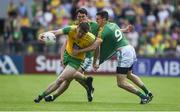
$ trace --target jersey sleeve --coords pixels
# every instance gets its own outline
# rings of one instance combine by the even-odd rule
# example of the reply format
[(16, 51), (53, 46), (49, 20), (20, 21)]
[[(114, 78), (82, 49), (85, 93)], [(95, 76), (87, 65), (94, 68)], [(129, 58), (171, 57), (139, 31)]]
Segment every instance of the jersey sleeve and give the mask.
[(62, 29), (64, 34), (69, 34), (69, 33), (71, 29), (71, 27), (69, 26), (67, 27), (66, 27)]
[(94, 34), (96, 37), (98, 34), (99, 27), (98, 24), (95, 22), (90, 22), (90, 32)]

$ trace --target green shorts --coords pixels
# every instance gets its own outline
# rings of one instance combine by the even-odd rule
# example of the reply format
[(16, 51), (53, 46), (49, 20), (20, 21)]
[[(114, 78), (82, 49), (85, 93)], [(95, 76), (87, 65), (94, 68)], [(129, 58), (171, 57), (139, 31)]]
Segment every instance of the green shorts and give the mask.
[(77, 71), (82, 64), (83, 62), (83, 60), (75, 58), (69, 55), (67, 51), (65, 51), (64, 54), (64, 60), (63, 61), (65, 66), (68, 65), (76, 69)]

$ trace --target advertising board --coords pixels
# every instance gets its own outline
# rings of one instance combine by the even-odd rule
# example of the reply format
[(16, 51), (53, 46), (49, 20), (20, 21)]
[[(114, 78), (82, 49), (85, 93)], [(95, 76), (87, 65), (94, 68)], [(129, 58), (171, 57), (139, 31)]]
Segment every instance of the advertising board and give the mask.
[(15, 55), (9, 56), (11, 55), (0, 55), (0, 74), (21, 74), (25, 71), (22, 70), (24, 70), (24, 66), (23, 63), (24, 65), (23, 57), (21, 56)]

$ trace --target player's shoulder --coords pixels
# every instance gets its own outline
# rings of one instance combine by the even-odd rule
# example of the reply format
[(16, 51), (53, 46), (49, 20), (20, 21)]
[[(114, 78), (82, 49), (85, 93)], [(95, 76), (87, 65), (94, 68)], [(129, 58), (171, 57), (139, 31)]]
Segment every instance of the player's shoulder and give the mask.
[(116, 23), (110, 22), (109, 22), (104, 26), (104, 30), (108, 31), (109, 30), (119, 29), (119, 27)]
[(87, 22), (92, 26), (94, 26), (98, 27), (98, 26), (97, 22), (89, 20), (91, 21)]
[(68, 26), (70, 27), (70, 31), (73, 31), (77, 29), (77, 25), (70, 25), (72, 26)]
[(70, 27), (73, 29), (77, 28), (77, 25), (71, 25)]
[(88, 36), (94, 39), (95, 39), (95, 38), (94, 34), (93, 34), (89, 32), (88, 31), (87, 36)]
[(112, 22), (107, 22), (105, 26), (107, 27), (111, 27), (118, 26), (116, 23)]
[(89, 21), (90, 24), (93, 24), (98, 25), (97, 22), (93, 21)]

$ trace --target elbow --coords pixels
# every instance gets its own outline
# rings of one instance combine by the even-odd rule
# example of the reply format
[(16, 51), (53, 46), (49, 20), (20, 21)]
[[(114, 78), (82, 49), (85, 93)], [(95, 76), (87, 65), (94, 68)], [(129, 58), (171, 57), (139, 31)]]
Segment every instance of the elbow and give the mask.
[(96, 50), (98, 46), (94, 46), (93, 45), (92, 50)]
[(92, 47), (92, 50), (96, 50), (96, 47)]

